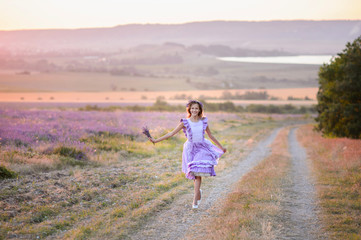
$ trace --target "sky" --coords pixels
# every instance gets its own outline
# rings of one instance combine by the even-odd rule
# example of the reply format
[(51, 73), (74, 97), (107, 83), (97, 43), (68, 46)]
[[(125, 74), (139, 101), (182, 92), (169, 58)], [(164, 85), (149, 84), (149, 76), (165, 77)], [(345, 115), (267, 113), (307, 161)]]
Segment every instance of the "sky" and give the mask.
[(0, 0), (0, 30), (41, 29), (56, 29), (65, 28), (69, 29), (103, 27), (112, 27), (120, 25), (139, 23), (144, 24), (152, 23), (169, 24), (174, 24), (192, 22), (220, 20), (231, 21), (259, 21), (282, 20), (361, 20), (361, 0)]

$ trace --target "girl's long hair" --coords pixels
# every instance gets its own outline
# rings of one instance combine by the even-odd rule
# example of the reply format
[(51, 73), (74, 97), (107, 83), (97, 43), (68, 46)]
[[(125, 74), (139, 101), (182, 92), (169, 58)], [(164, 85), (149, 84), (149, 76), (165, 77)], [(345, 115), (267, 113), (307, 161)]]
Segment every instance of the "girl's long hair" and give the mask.
[(187, 110), (188, 116), (187, 116), (188, 118), (191, 117), (191, 113), (190, 110), (192, 105), (194, 104), (198, 104), (199, 108), (200, 112), (199, 110), (198, 116), (201, 118), (203, 118), (203, 104), (200, 102), (196, 100), (192, 100), (188, 102), (186, 110)]

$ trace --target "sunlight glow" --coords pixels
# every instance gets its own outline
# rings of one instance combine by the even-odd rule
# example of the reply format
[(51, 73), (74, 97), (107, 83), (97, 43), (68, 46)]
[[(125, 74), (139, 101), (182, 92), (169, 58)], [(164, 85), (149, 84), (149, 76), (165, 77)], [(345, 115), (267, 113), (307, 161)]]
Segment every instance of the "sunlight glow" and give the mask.
[(226, 20), (245, 20), (249, 21), (280, 20), (293, 20), (297, 19), (316, 20), (346, 19), (350, 20), (361, 19), (361, 1), (357, 0), (276, 0), (272, 1), (266, 0), (247, 0), (243, 1), (233, 0), (171, 0), (159, 0), (155, 1), (143, 0), (107, 0), (103, 1), (93, 0), (79, 0), (75, 1), (67, 0), (1, 0), (0, 5), (0, 30), (22, 29), (69, 28), (110, 27), (133, 23), (181, 23), (199, 21)]

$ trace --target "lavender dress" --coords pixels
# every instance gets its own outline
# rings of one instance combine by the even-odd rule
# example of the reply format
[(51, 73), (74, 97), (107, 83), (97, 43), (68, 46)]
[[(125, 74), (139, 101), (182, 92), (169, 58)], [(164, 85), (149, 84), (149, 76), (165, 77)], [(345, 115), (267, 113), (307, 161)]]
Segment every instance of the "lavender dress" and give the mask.
[(214, 145), (208, 140), (204, 138), (206, 128), (208, 119), (205, 117), (197, 122), (193, 122), (185, 117), (179, 121), (183, 122), (184, 126), (183, 130), (188, 140), (184, 144), (183, 148), (182, 161), (182, 170), (186, 175), (187, 179), (195, 179), (195, 176), (216, 176), (214, 166), (218, 164), (218, 158), (223, 155), (223, 151)]

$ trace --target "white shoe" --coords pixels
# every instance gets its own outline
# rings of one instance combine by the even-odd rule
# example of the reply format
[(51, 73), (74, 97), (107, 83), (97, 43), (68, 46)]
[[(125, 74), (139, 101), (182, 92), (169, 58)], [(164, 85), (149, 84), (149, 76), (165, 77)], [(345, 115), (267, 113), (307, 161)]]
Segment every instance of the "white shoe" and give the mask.
[(197, 209), (198, 207), (198, 205), (194, 205), (193, 203), (192, 207), (193, 209)]
[(197, 205), (200, 205), (202, 197), (202, 190), (200, 188), (200, 200), (197, 200)]

